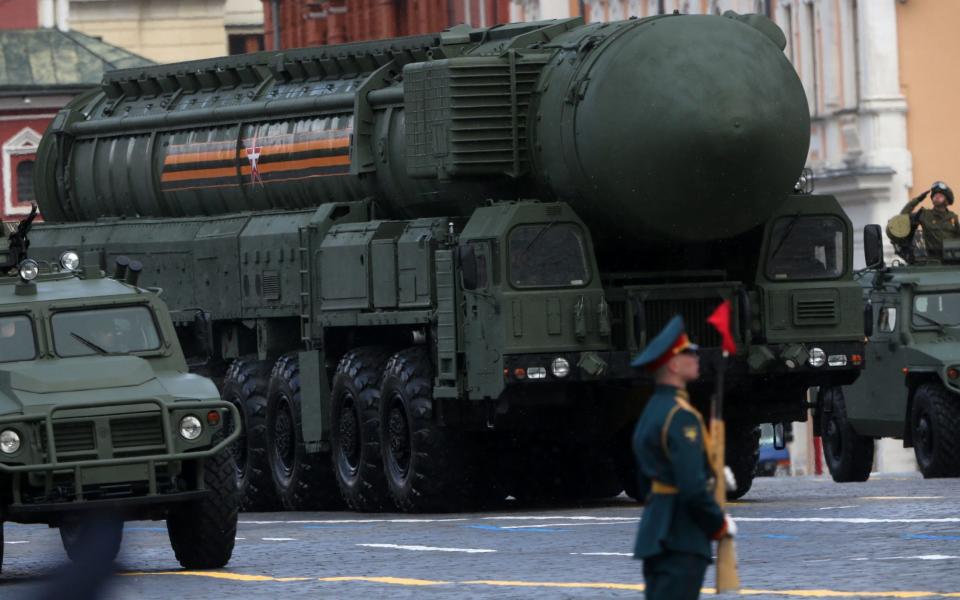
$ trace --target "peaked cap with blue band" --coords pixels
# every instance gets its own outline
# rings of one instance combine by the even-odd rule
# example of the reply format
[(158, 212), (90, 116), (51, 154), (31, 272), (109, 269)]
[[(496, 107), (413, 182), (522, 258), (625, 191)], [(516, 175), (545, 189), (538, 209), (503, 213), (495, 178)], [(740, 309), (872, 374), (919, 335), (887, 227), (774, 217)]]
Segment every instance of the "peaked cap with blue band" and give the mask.
[(679, 314), (672, 318), (658, 335), (651, 340), (648, 344), (630, 363), (632, 367), (645, 367), (649, 370), (655, 370), (664, 364), (675, 355), (685, 350), (698, 350), (698, 346), (690, 341), (686, 333), (683, 319)]

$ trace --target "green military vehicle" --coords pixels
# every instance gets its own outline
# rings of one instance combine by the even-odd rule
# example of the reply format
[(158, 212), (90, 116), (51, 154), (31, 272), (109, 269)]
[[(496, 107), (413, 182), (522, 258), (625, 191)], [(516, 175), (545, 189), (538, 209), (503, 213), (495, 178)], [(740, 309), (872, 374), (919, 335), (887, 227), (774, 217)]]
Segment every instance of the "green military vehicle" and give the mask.
[(868, 480), (873, 465), (875, 438), (901, 438), (905, 447), (913, 447), (918, 466), (924, 477), (960, 477), (960, 268), (960, 241), (944, 241), (942, 260), (884, 265), (880, 226), (868, 225), (864, 233), (866, 262), (871, 268), (863, 272), (865, 329), (869, 340), (866, 346), (864, 374), (852, 385), (844, 387), (833, 386), (820, 388), (817, 405), (816, 433), (822, 436), (825, 459), (834, 480), (840, 482)]
[(188, 568), (218, 568), (228, 563), (234, 546), (238, 506), (234, 461), (228, 446), (239, 434), (238, 429), (227, 435), (228, 423), (238, 423), (238, 411), (220, 398), (212, 381), (189, 373), (171, 318), (157, 293), (137, 287), (141, 264), (121, 258), (113, 277), (106, 277), (95, 254), (82, 264), (76, 253), (66, 251), (58, 261), (49, 263), (25, 257), (28, 219), (11, 236), (11, 250), (0, 253), (0, 564), (3, 556), (2, 522), (42, 523), (59, 528), (66, 552), (74, 560), (82, 559), (92, 543), (112, 559), (120, 547), (124, 519), (166, 519), (170, 540), (179, 563)]
[(47, 222), (33, 237), (36, 250), (51, 258), (68, 247), (98, 252), (105, 262), (122, 253), (144, 262), (149, 285), (162, 287), (190, 364), (220, 381), (224, 398), (240, 407), (245, 426), (238, 477), (247, 509), (335, 507), (345, 501), (353, 509), (424, 511), (454, 508), (506, 496), (604, 496), (635, 488), (628, 440), (651, 380), (628, 361), (677, 312), (704, 349), (705, 377), (693, 400), (704, 407), (712, 390), (721, 339), (704, 320), (723, 299), (733, 301), (738, 352), (727, 369), (728, 455), (744, 495), (757, 465), (758, 423), (803, 420), (809, 386), (849, 384), (858, 376), (863, 345), (860, 286), (852, 279), (852, 225), (834, 197), (794, 192), (808, 152), (810, 124), (805, 92), (784, 53), (784, 33), (762, 15), (717, 16), (675, 15), (585, 25), (578, 19), (515, 24), (345, 45), (252, 54), (107, 73), (101, 87), (75, 100), (55, 117), (38, 150), (38, 199)]

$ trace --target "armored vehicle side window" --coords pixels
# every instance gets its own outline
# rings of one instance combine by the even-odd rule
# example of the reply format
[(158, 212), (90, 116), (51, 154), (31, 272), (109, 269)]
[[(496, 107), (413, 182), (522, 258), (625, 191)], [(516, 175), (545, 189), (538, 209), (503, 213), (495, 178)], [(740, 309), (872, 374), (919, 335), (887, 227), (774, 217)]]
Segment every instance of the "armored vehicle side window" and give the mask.
[(795, 216), (781, 218), (774, 224), (766, 268), (767, 277), (773, 280), (801, 280), (837, 278), (843, 274), (846, 268), (844, 238), (845, 227), (843, 221), (833, 216)]
[(960, 292), (954, 293), (919, 294), (914, 297), (913, 306), (912, 325), (917, 328), (936, 328), (960, 324)]
[(9, 316), (0, 316), (0, 362), (9, 362), (31, 360), (36, 357), (36, 342), (31, 319), (23, 315), (11, 315)]
[(896, 329), (897, 313), (897, 309), (894, 307), (881, 307), (878, 318), (878, 331), (886, 333), (892, 332)]
[(571, 223), (547, 223), (543, 224), (518, 226), (511, 231), (509, 238), (510, 283), (515, 287), (559, 287), (582, 286), (587, 284), (589, 276), (583, 237), (579, 227)]
[(133, 306), (131, 307), (107, 307), (98, 309), (60, 312), (53, 315), (51, 322), (56, 353), (61, 357), (70, 357), (99, 354), (120, 354), (156, 350), (160, 348), (160, 339), (152, 313), (146, 306)]

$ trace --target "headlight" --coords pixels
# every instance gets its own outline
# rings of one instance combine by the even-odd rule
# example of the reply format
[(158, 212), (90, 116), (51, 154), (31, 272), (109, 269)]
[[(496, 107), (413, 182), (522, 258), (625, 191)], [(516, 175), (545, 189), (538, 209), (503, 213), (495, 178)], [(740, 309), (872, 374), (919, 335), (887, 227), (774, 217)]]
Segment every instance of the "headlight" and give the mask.
[(826, 361), (826, 354), (822, 348), (815, 347), (810, 350), (808, 361), (808, 364), (813, 367), (820, 367), (824, 365)]
[(182, 437), (187, 440), (195, 440), (202, 434), (202, 425), (198, 418), (192, 415), (189, 415), (182, 418), (179, 425), (179, 432)]
[(18, 268), (20, 277), (25, 281), (32, 281), (39, 275), (39, 265), (34, 259), (26, 259), (20, 263)]
[(71, 251), (63, 252), (60, 257), (59, 262), (62, 268), (67, 271), (74, 271), (78, 270), (80, 263), (80, 259), (76, 252)]
[(552, 373), (555, 377), (562, 378), (567, 376), (570, 371), (569, 361), (566, 358), (558, 357), (552, 361), (551, 368)]
[(7, 429), (0, 432), (0, 451), (6, 454), (15, 454), (20, 449), (21, 441), (19, 434), (13, 430)]

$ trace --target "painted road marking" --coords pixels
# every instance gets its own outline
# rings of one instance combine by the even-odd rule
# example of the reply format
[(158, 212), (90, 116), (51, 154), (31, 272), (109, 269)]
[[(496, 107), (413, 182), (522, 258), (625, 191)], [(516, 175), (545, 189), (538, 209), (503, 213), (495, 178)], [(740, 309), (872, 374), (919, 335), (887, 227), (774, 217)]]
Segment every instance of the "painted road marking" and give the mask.
[[(209, 571), (162, 571), (160, 572), (133, 572), (123, 574), (127, 576), (156, 576), (171, 575), (203, 577), (242, 582), (300, 582), (304, 581), (328, 583), (354, 582), (377, 583), (404, 586), (480, 586), (526, 588), (605, 589), (619, 590), (644, 591), (643, 583), (526, 581), (516, 580), (483, 580), (451, 581), (418, 579), (382, 576), (378, 577), (362, 576), (346, 576), (313, 578), (295, 577), (278, 577)], [(814, 589), (756, 589), (744, 588), (738, 594), (748, 596), (759, 595), (801, 598), (960, 598), (960, 592), (907, 591), (903, 590), (873, 591), (851, 591), (820, 588)], [(702, 588), (702, 594), (713, 595), (717, 592), (712, 588)]]
[(406, 523), (413, 524), (455, 522), (460, 522), (470, 520), (466, 518), (419, 519), (416, 518), (406, 518), (402, 519), (338, 519), (316, 520), (242, 520), (238, 523), (245, 525), (266, 525), (299, 524), (356, 524), (379, 523), (398, 523), (402, 524)]
[(612, 552), (591, 552), (579, 553), (573, 552), (569, 555), (594, 556), (618, 556), (631, 557), (634, 555), (632, 553)]
[(934, 518), (851, 518), (809, 517), (740, 517), (738, 516), (734, 518), (738, 522), (809, 522), (832, 523), (861, 524), (892, 523), (956, 523), (960, 522), (960, 517)]
[(547, 526), (531, 526), (527, 527), (523, 526), (506, 527), (502, 527), (494, 525), (475, 524), (473, 525), (462, 525), (461, 527), (473, 529), (477, 529), (486, 531), (509, 532), (515, 533), (521, 532), (551, 533), (568, 531), (565, 529), (556, 529), (544, 528)]
[(262, 541), (296, 541), (296, 539), (294, 538), (278, 537), (264, 537), (260, 539), (264, 540)]
[(924, 534), (908, 534), (903, 536), (904, 539), (938, 540), (960, 540), (960, 535), (946, 535)]
[(868, 497), (861, 497), (856, 499), (863, 500), (933, 500), (944, 499), (944, 496), (870, 496)]
[(497, 550), (489, 549), (450, 548), (444, 547), (437, 547), (417, 545), (404, 545), (377, 543), (363, 543), (355, 545), (364, 547), (394, 549), (416, 551), (429, 551), (448, 552), (471, 553), (495, 553)]
[(833, 506), (821, 507), (817, 510), (826, 510), (843, 509), (856, 508), (859, 506), (855, 505), (846, 505), (844, 506)]
[(856, 558), (850, 559), (856, 561), (883, 560), (925, 560), (929, 561), (942, 560), (953, 560), (960, 559), (960, 556), (942, 555), (919, 555), (915, 556), (905, 556), (883, 557), (870, 558), (868, 557)]
[(3, 543), (12, 545), (17, 544), (26, 544), (31, 543), (28, 541), (6, 541)]

